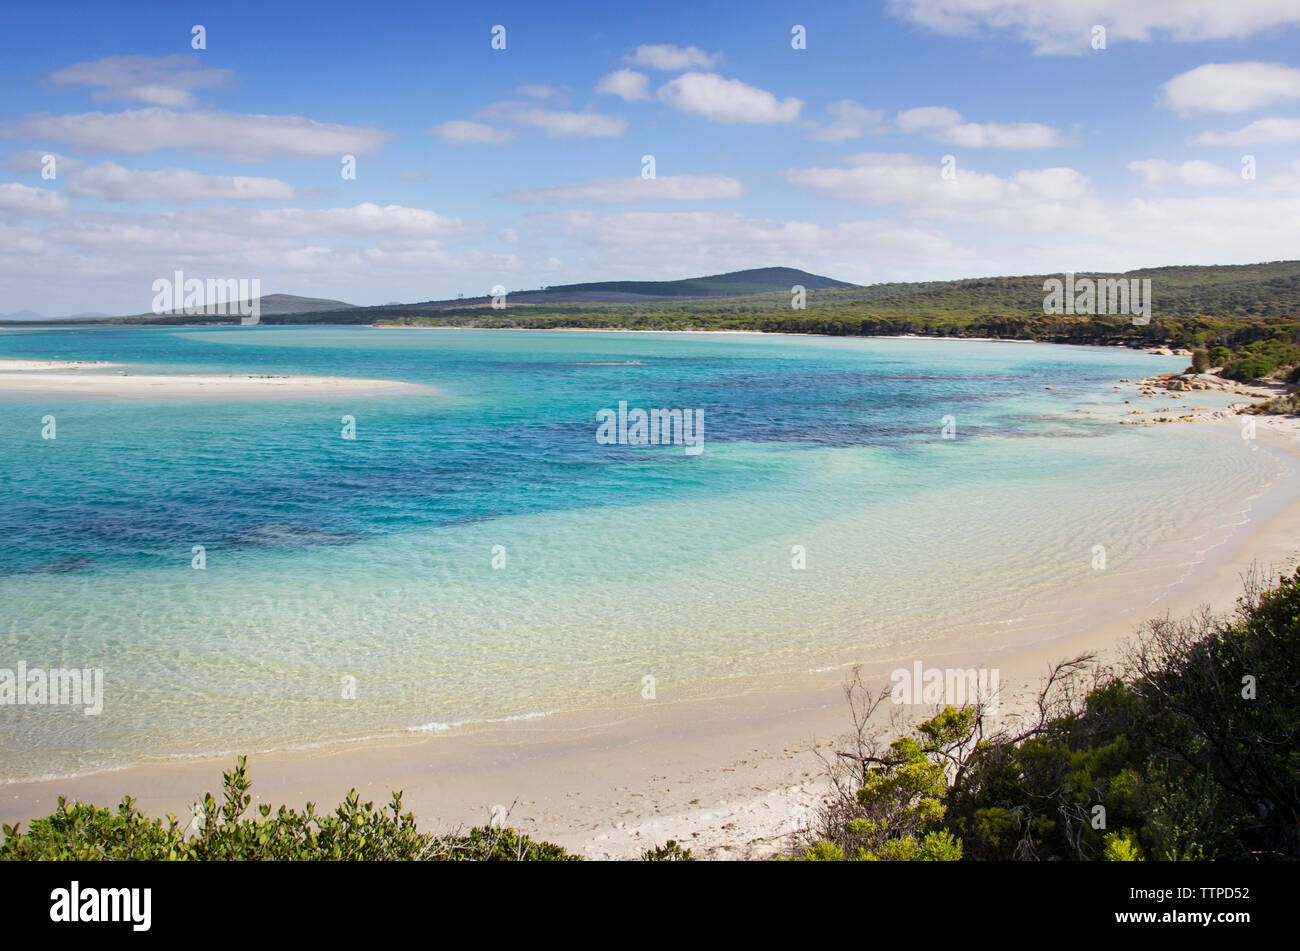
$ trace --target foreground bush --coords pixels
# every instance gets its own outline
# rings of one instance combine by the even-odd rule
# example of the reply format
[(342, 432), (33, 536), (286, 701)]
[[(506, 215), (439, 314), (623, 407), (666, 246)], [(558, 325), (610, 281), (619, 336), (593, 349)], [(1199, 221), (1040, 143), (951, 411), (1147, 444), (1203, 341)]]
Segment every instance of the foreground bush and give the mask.
[(992, 731), (984, 707), (948, 708), (884, 748), (869, 724), (889, 691), (871, 697), (857, 674), (847, 689), (856, 731), (828, 764), (833, 792), (804, 838), (804, 859), (1247, 860), (1300, 858), (1300, 571), (1268, 588), (1250, 581), (1233, 616), (1151, 621), (1140, 633), (1120, 673), (1099, 667), (1083, 656), (1057, 666), (1039, 696), (1035, 717), (1016, 731)]
[(127, 796), (115, 811), (61, 798), (55, 813), (33, 821), (25, 833), (16, 826), (5, 825), (0, 860), (303, 860), (573, 861), (580, 859), (556, 845), (534, 841), (510, 828), (479, 827), (464, 833), (437, 835), (417, 831), (414, 816), (401, 810), (401, 793), (394, 793), (390, 805), (377, 811), (372, 802), (361, 802), (355, 790), (331, 813), (318, 814), (310, 802), (302, 812), (282, 806), (273, 814), (269, 805), (259, 805), (256, 816), (246, 816), (251, 785), (244, 756), (239, 758), (234, 769), (223, 774), (224, 802), (219, 806), (211, 794), (206, 795), (195, 821), (200, 831), (188, 838), (176, 818), (151, 819), (141, 813)]

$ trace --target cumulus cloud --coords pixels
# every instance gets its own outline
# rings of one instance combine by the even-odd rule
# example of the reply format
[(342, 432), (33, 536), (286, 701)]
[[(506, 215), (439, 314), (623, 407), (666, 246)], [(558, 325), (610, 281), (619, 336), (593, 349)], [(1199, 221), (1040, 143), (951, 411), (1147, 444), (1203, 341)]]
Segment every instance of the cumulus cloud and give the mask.
[(46, 166), (46, 157), (50, 156), (54, 159), (53, 170), (56, 176), (83, 166), (83, 161), (61, 154), (37, 149), (35, 150), (25, 150), (13, 153), (1, 168), (5, 171), (16, 174), (40, 174)]
[(980, 0), (891, 0), (889, 12), (941, 33), (972, 36), (1009, 33), (1032, 45), (1039, 54), (1090, 53), (1091, 28), (1098, 23), (1106, 27), (1108, 44), (1117, 40), (1144, 42), (1165, 36), (1181, 42), (1243, 38), (1280, 27), (1300, 23), (1300, 7), (1292, 0), (1253, 0), (1234, 3), (1221, 0)]
[(1209, 131), (1201, 134), (1194, 140), (1195, 144), (1211, 146), (1245, 146), (1287, 143), (1300, 141), (1300, 119), (1290, 118), (1266, 118), (1252, 122), (1238, 130), (1226, 132)]
[(378, 129), (319, 122), (299, 116), (243, 114), (207, 110), (188, 112), (158, 107), (112, 113), (93, 112), (75, 115), (34, 114), (0, 127), (0, 137), (63, 143), (84, 152), (137, 155), (160, 149), (185, 148), (218, 155), (233, 162), (259, 162), (273, 157), (312, 158), (376, 152), (393, 135)]
[(771, 93), (738, 80), (725, 78), (717, 74), (689, 72), (672, 80), (659, 89), (657, 95), (660, 100), (686, 113), (701, 116), (717, 122), (736, 124), (740, 123), (769, 124), (791, 122), (797, 119), (803, 104), (801, 100), (790, 96), (781, 101)]
[(500, 145), (510, 140), (515, 135), (511, 130), (498, 128), (482, 123), (465, 120), (452, 120), (430, 128), (430, 132), (453, 145), (482, 144)]
[(1074, 169), (1060, 167), (1020, 171), (1007, 178), (958, 167), (954, 178), (944, 178), (942, 167), (913, 155), (866, 153), (850, 157), (846, 167), (792, 169), (785, 172), (786, 181), (837, 199), (853, 199), (880, 206), (900, 206), (908, 215), (968, 223), (997, 224), (1001, 226), (1039, 229), (1064, 228), (1072, 231), (1081, 221), (1078, 204), (1090, 198), (1086, 177)]
[[(623, 118), (594, 112), (579, 112), (551, 109), (530, 101), (510, 100), (491, 104), (478, 112), (476, 117), (521, 127), (540, 128), (548, 137), (565, 139), (573, 138), (616, 137), (622, 135), (628, 125)], [(431, 132), (454, 144), (502, 144), (514, 136), (515, 131), (483, 122), (464, 120), (454, 120), (431, 128)]]
[(8, 217), (19, 219), (34, 217), (48, 217), (62, 214), (68, 207), (67, 199), (57, 191), (27, 186), (17, 183), (0, 184), (0, 210)]
[(273, 178), (209, 175), (182, 168), (169, 168), (157, 170), (129, 169), (115, 163), (109, 162), (76, 171), (70, 176), (67, 188), (68, 195), (117, 202), (150, 201), (174, 201), (288, 199), (295, 197), (295, 189), (286, 182)]
[(1271, 193), (1300, 193), (1300, 159), (1279, 165), (1271, 162), (1262, 167), (1252, 161), (1248, 164), (1252, 171), (1250, 179), (1243, 176), (1245, 164), (1234, 166), (1222, 166), (1206, 161), (1195, 160), (1177, 163), (1156, 159), (1128, 162), (1129, 170), (1140, 176), (1144, 185), (1160, 187), (1167, 185), (1187, 185), (1199, 188), (1216, 188), (1245, 187)]
[(1157, 159), (1130, 161), (1127, 168), (1141, 177), (1146, 185), (1159, 185), (1169, 183), (1177, 183), (1201, 186), (1217, 186), (1238, 184), (1243, 181), (1240, 172), (1200, 160), (1187, 161), (1179, 164)]
[(830, 117), (830, 121), (821, 123), (809, 122), (809, 138), (818, 141), (837, 143), (860, 137), (868, 133), (883, 128), (884, 113), (866, 108), (848, 98), (828, 105), (825, 111)]
[(304, 209), (298, 208), (264, 209), (245, 214), (242, 219), (262, 234), (292, 237), (304, 237), (321, 234), (352, 238), (378, 238), (394, 240), (413, 238), (438, 238), (481, 230), (482, 226), (459, 219), (443, 216), (431, 210), (398, 205), (378, 205), (367, 202), (353, 206), (325, 209)]
[(1074, 144), (1054, 128), (1036, 123), (1003, 124), (966, 122), (956, 110), (943, 107), (922, 107), (904, 111), (897, 116), (896, 125), (902, 133), (919, 133), (937, 142), (970, 148), (1028, 149), (1062, 147)]
[(600, 80), (595, 89), (598, 94), (610, 94), (618, 96), (626, 101), (634, 101), (645, 100), (649, 98), (649, 77), (645, 74), (629, 69), (621, 69), (608, 74)]
[(622, 135), (626, 128), (626, 121), (620, 117), (588, 112), (579, 113), (534, 107), (508, 111), (507, 115), (510, 120), (522, 125), (540, 128), (549, 136), (555, 138), (573, 138), (616, 137)]
[(134, 101), (175, 108), (189, 107), (195, 104), (194, 90), (225, 83), (233, 76), (230, 70), (200, 67), (197, 57), (178, 54), (164, 57), (114, 56), (75, 64), (58, 70), (49, 77), (55, 85), (92, 87), (92, 99), (103, 101)]
[(1207, 64), (1175, 76), (1162, 86), (1161, 104), (1184, 114), (1193, 111), (1229, 113), (1250, 111), (1282, 101), (1300, 98), (1300, 70), (1275, 63), (1253, 62)]
[(700, 200), (729, 199), (743, 196), (745, 189), (740, 181), (726, 176), (689, 174), (646, 179), (638, 177), (598, 179), (579, 184), (556, 186), (534, 190), (509, 192), (505, 197), (522, 202), (546, 202), (591, 201), (607, 203), (627, 202), (645, 200)]
[[(498, 282), (516, 284), (510, 275), (525, 274), (532, 280), (555, 266), (545, 258), (527, 258), (474, 246), (487, 231), (481, 224), (442, 215), (428, 209), (366, 203), (348, 207), (317, 209), (289, 208), (249, 211), (244, 207), (213, 206), (158, 213), (127, 212), (119, 209), (64, 209), (54, 200), (0, 185), (0, 283), (12, 289), (20, 276), (25, 297), (16, 307), (42, 305), (46, 312), (93, 310), (134, 314), (149, 310), (151, 281), (178, 268), (198, 277), (243, 276), (260, 278), (264, 291), (334, 296), (357, 302), (430, 299), (439, 285), (459, 290), (483, 290)], [(36, 210), (54, 211), (41, 224), (18, 224), (22, 217), (5, 211), (13, 203), (35, 203)]]
[(925, 273), (938, 261), (950, 262), (955, 267), (982, 274), (992, 263), (971, 255), (934, 227), (890, 220), (854, 221), (827, 225), (808, 221), (768, 219), (736, 213), (694, 211), (603, 213), (572, 211), (532, 221), (530, 228), (561, 232), (579, 249), (583, 263), (609, 273), (644, 279), (672, 279), (699, 273), (701, 259), (709, 262), (711, 268), (730, 270), (768, 266), (777, 261), (836, 277), (866, 283)]
[(722, 61), (722, 54), (710, 54), (694, 46), (682, 48), (671, 44), (639, 45), (634, 52), (624, 57), (626, 63), (663, 71), (678, 72), (691, 69), (711, 69)]
[[(1232, 196), (1203, 196), (1154, 200), (1141, 198), (1096, 208), (1090, 218), (1096, 227), (1097, 241), (1081, 245), (1074, 260), (1088, 260), (1090, 268), (1119, 270), (1162, 264), (1206, 265), (1292, 259), (1300, 255), (1300, 236), (1293, 224), (1300, 214), (1300, 198), (1271, 196), (1257, 198), (1245, 193)], [(1069, 242), (1062, 244), (1056, 254), (1070, 250)]]

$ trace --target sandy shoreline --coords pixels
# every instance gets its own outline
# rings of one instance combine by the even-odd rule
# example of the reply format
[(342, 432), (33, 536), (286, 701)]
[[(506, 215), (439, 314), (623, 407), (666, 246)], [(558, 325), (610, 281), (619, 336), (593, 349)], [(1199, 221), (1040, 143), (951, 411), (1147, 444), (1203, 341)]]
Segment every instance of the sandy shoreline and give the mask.
[(420, 385), (375, 379), (264, 374), (139, 374), (119, 369), (123, 364), (0, 359), (0, 393), (25, 393), (149, 397), (237, 396), (351, 394), (406, 392), (431, 389)]
[(660, 329), (605, 327), (514, 327), (504, 328), (472, 327), (461, 325), (411, 325), (374, 323), (366, 326), (379, 330), (498, 330), (540, 332), (602, 333), (623, 334), (701, 334), (779, 337), (803, 337), (837, 339), (886, 340), (924, 340), (962, 342), (980, 342), (1053, 346), (1070, 346), (1110, 348), (1173, 356), (1191, 356), (1191, 350), (1176, 350), (1162, 346), (1143, 346), (1135, 347), (1122, 344), (1060, 343), (1046, 340), (976, 336), (910, 334), (876, 334), (842, 335), (811, 332), (745, 330), (733, 329), (700, 329), (694, 328), (674, 330)]

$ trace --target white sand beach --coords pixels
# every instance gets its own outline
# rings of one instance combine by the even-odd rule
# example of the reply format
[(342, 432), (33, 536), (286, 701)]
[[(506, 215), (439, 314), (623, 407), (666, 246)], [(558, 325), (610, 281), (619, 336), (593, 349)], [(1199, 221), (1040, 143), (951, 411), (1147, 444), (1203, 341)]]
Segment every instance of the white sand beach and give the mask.
[(131, 397), (169, 397), (355, 394), (425, 390), (429, 387), (395, 381), (359, 378), (265, 374), (185, 374), (169, 375), (132, 373), (119, 364), (0, 359), (0, 393), (9, 392)]

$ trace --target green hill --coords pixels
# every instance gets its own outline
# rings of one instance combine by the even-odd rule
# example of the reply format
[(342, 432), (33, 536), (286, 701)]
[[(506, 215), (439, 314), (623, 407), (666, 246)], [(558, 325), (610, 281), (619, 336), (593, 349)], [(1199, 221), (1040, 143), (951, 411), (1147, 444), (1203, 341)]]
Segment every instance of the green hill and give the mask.
[[(764, 294), (790, 295), (792, 286), (799, 285), (807, 289), (850, 288), (856, 285), (793, 268), (771, 267), (670, 281), (611, 281), (549, 286), (534, 290), (510, 290), (507, 296), (511, 306), (541, 306), (634, 303), (665, 300), (706, 299)], [(409, 311), (438, 311), (456, 308), (491, 306), (492, 297), (485, 295), (479, 297), (429, 301), (407, 305), (384, 305), (384, 310), (399, 307)]]
[(616, 281), (554, 286), (542, 289), (545, 294), (578, 295), (605, 293), (635, 295), (647, 298), (697, 298), (759, 294), (779, 292), (787, 295), (795, 284), (810, 290), (834, 287), (847, 288), (854, 285), (793, 268), (771, 267), (746, 270), (698, 278), (669, 281)]

